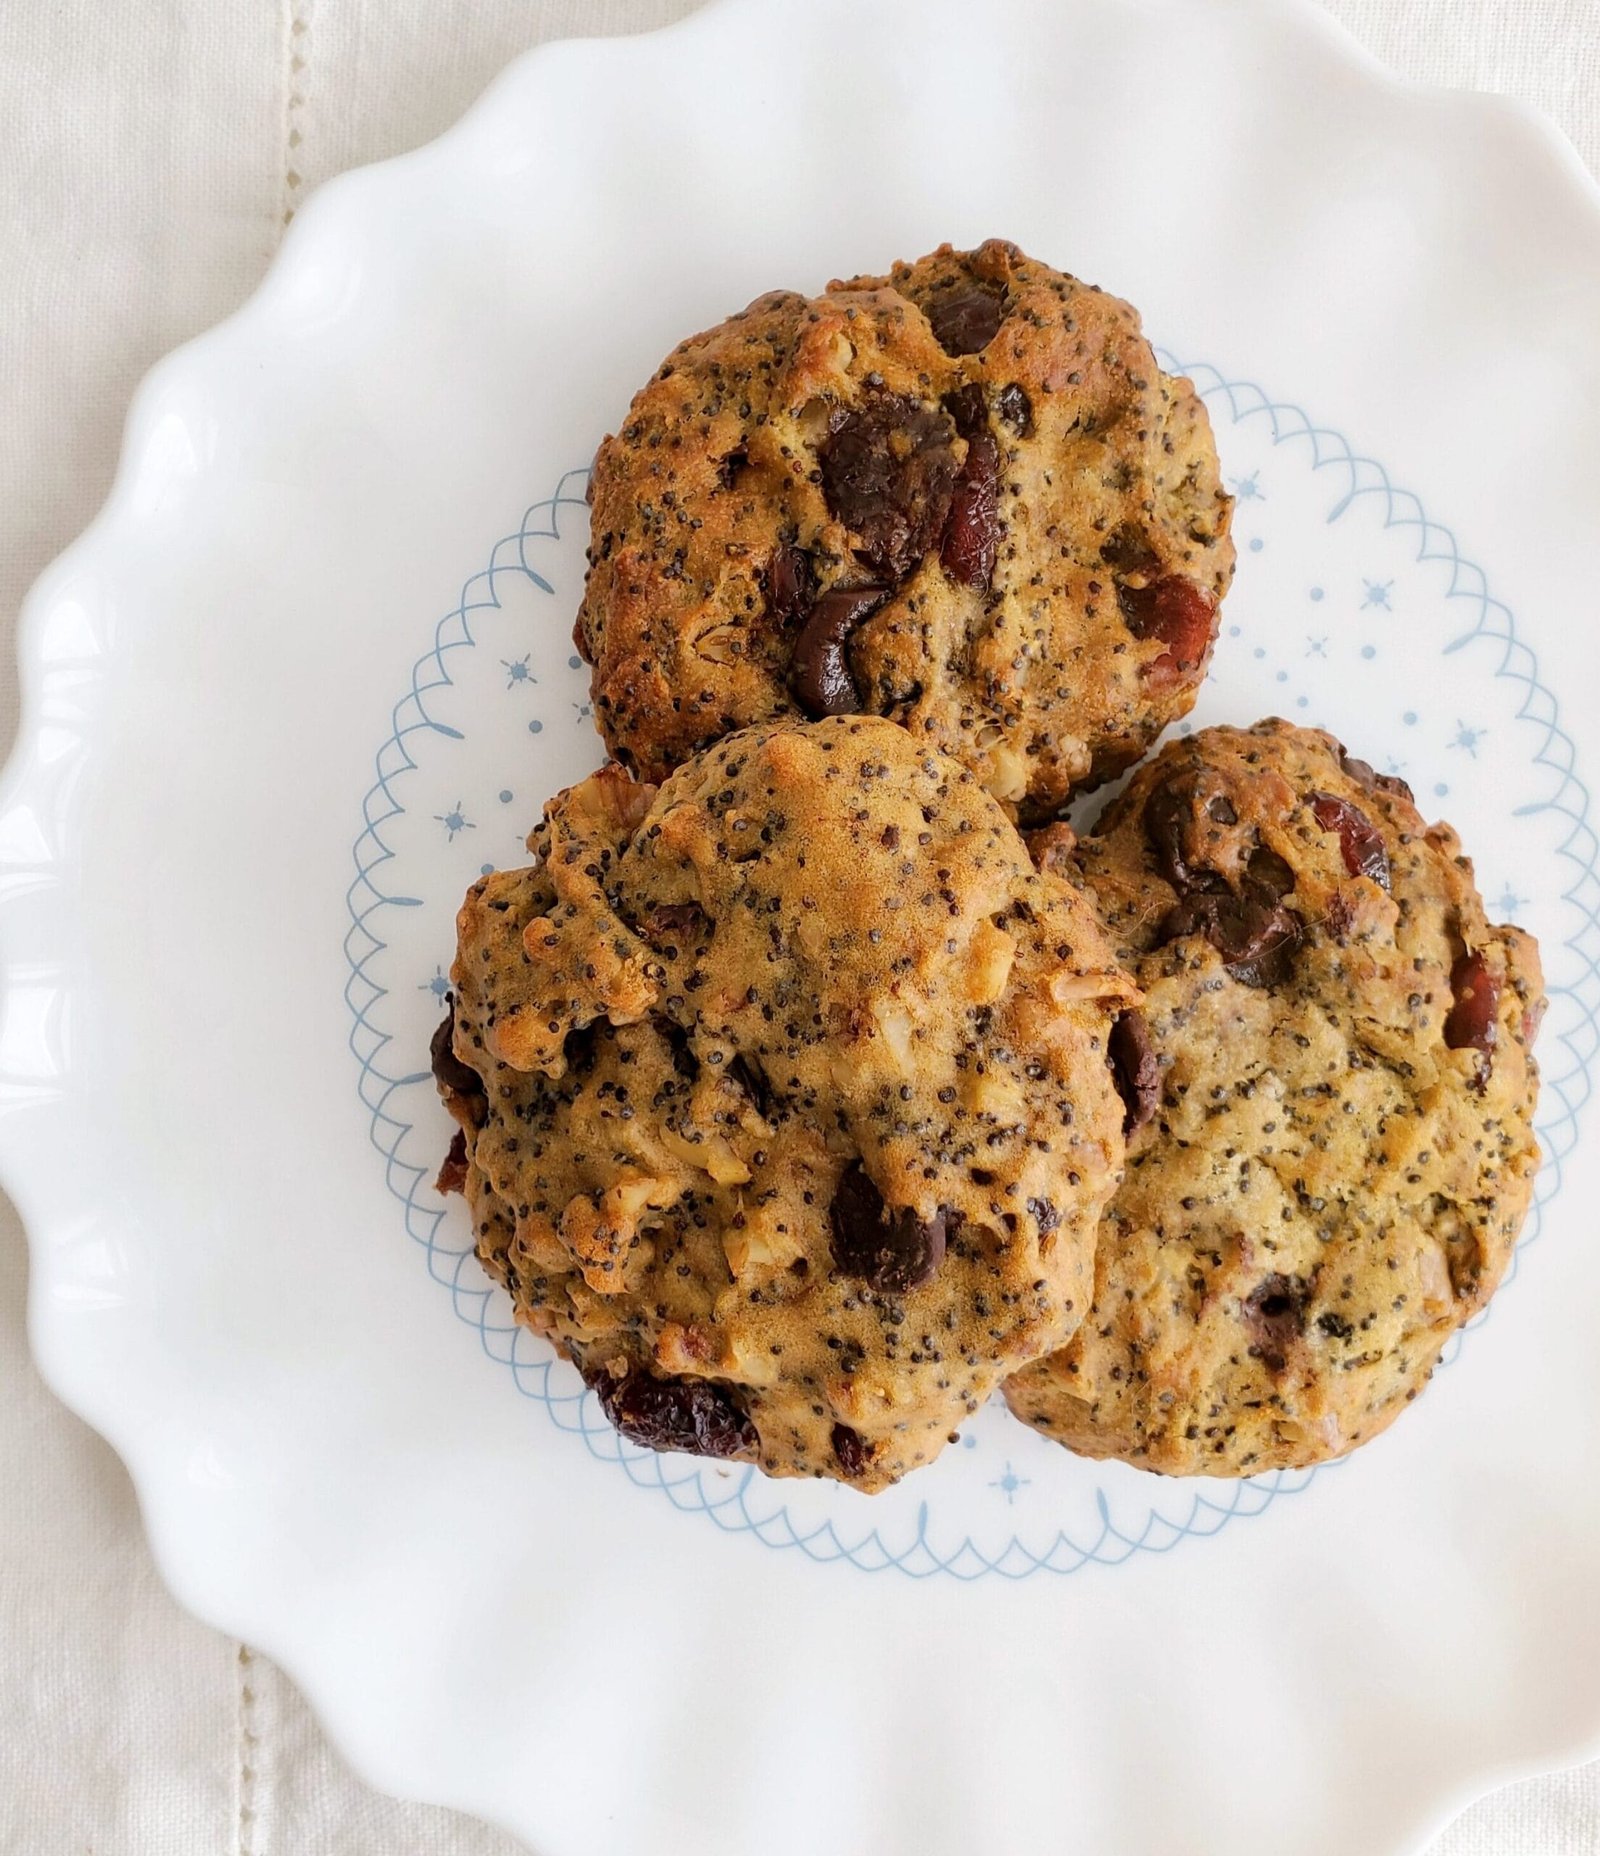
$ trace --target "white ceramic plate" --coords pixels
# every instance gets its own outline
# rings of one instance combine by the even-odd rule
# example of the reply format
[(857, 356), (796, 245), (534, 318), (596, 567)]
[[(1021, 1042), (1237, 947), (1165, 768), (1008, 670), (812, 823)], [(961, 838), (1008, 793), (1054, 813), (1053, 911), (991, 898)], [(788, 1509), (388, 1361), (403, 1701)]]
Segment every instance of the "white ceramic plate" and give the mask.
[[(129, 1461), (164, 1573), (192, 1609), (284, 1661), (356, 1764), (380, 1785), (495, 1817), (549, 1855), (1059, 1852), (1109, 1856), (1407, 1851), (1481, 1787), (1600, 1747), (1600, 1507), (1595, 1154), (1583, 1138), (1597, 1039), (1600, 880), (1586, 782), (1600, 763), (1594, 568), (1600, 536), (1600, 211), (1572, 153), (1513, 107), (1398, 88), (1308, 8), (1244, 0), (727, 0), (660, 37), (549, 48), (514, 66), (456, 131), (412, 157), (342, 179), (304, 211), (266, 285), (239, 316), (159, 366), (139, 394), (109, 507), (32, 595), (22, 632), (27, 719), (1, 802), (0, 1160), (33, 1236), (33, 1338), (47, 1378)], [(598, 757), (567, 635), (583, 571), (582, 467), (670, 342), (779, 282), (802, 286), (992, 232), (1128, 295), (1205, 392), (1239, 505), (1240, 572), (1200, 720), (1284, 714), (1329, 725), (1463, 829), (1491, 902), (1541, 934), (1551, 983), (1539, 1206), (1512, 1283), (1412, 1415), (1346, 1466), (1316, 1475), (1202, 1486), (1077, 1462), (989, 1410), (932, 1469), (878, 1500), (625, 1447), (478, 1275), (461, 1214), (427, 1184), (449, 1131), (422, 1072), (458, 894), (482, 866), (513, 860), (543, 798)]]

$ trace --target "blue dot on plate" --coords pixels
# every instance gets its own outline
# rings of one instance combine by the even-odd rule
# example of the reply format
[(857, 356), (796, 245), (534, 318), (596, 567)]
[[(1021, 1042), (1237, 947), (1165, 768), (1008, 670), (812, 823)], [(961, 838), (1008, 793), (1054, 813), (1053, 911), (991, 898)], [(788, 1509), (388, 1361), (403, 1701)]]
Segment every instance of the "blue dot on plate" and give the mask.
[(1315, 586), (1310, 589), (1310, 597), (1313, 602), (1320, 602), (1324, 597), (1324, 589), (1319, 586)]
[(1248, 549), (1252, 552), (1260, 552), (1264, 546), (1263, 538), (1257, 537), (1250, 540)]
[(1281, 670), (1276, 673), (1276, 680), (1281, 683), (1288, 681), (1288, 672), (1285, 670)]
[(1266, 651), (1264, 647), (1256, 647), (1254, 651), (1254, 655), (1256, 659), (1263, 659), (1266, 655)]
[(542, 732), (542, 721), (536, 718), (528, 722), (528, 731), (533, 734), (538, 734)]
[(1297, 707), (1303, 709), (1309, 707), (1309, 698), (1303, 695), (1297, 698)]
[(1237, 637), (1241, 635), (1241, 627), (1232, 624), (1229, 628), (1229, 635), (1233, 637)]
[(1361, 656), (1365, 659), (1370, 660), (1376, 657), (1377, 651), (1374, 645), (1369, 644), (1362, 647)]
[(500, 803), (510, 803), (513, 798), (513, 792), (509, 789), (502, 789), (499, 794)]
[(1435, 785), (1434, 790), (1435, 796), (1442, 798), (1448, 794), (1449, 790), (1448, 784), (1444, 782), (1440, 782)]
[(568, 662), (569, 668), (578, 669), (582, 667), (582, 660), (578, 655), (574, 654), (569, 656)]
[(1412, 711), (1406, 711), (1402, 719), (1405, 725), (1412, 726), (1416, 724), (1418, 720), (1417, 712)]
[(481, 866), (480, 875), (487, 876), (493, 873), (495, 866), (491, 863), (486, 863)]

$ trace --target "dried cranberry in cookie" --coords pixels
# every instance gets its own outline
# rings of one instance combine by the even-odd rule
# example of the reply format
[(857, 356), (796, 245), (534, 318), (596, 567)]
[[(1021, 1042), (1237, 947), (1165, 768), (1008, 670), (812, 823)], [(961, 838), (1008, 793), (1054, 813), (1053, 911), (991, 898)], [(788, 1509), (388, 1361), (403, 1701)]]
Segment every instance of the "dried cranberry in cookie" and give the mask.
[(652, 781), (730, 730), (781, 715), (883, 714), (962, 759), (1017, 817), (1050, 818), (1075, 789), (1119, 773), (1194, 702), (1233, 568), (1230, 517), (1205, 412), (1188, 381), (1163, 375), (1129, 305), (994, 240), (972, 252), (941, 250), (883, 275), (838, 282), (816, 297), (778, 291), (675, 349), (600, 448), (594, 469), (590, 569), (578, 628), (600, 726), (614, 755)]
[(1102, 1225), (1093, 1311), (1065, 1348), (1008, 1382), (1006, 1397), (1020, 1417), (1074, 1450), (1172, 1473), (1242, 1475), (1337, 1457), (1383, 1429), (1423, 1387), (1447, 1338), (1483, 1306), (1502, 1276), (1528, 1204), (1538, 1153), (1531, 1126), (1538, 1076), (1530, 1048), (1544, 1004), (1536, 947), (1516, 928), (1490, 925), (1454, 832), (1423, 822), (1404, 783), (1348, 756), (1329, 736), (1271, 720), (1248, 730), (1213, 728), (1166, 747), (1081, 840), (1057, 826), (1033, 835), (1036, 857), (1084, 881), (1146, 1000), (1119, 1020), (1108, 1050), (1129, 1114), (1129, 1168)]
[(518, 1316), (574, 1359), (620, 1433), (639, 1444), (758, 1463), (771, 1474), (824, 1475), (876, 1490), (930, 1459), (1003, 1376), (1065, 1342), (1090, 1301), (1097, 1225), (1121, 1170), (1125, 1124), (1154, 1081), (1128, 1017), (1138, 995), (1111, 957), (1085, 896), (1058, 876), (1037, 872), (1006, 814), (961, 764), (879, 717), (777, 722), (729, 736), (654, 789), (608, 769), (554, 799), (531, 842), (537, 864), (475, 883), (460, 912), (453, 1011), (434, 1063), (460, 1134), (443, 1182), (464, 1188), (485, 1266), (509, 1288)]

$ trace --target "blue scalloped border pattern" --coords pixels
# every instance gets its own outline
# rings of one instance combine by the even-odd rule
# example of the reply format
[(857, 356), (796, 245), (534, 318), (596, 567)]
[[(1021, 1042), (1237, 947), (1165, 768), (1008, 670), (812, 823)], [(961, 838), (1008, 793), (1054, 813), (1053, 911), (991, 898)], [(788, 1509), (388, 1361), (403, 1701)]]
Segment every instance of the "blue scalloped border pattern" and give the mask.
[[(997, 1555), (967, 1539), (943, 1552), (929, 1540), (927, 1504), (919, 1506), (914, 1539), (897, 1549), (876, 1528), (847, 1539), (831, 1521), (801, 1527), (784, 1507), (758, 1501), (777, 1486), (752, 1468), (728, 1471), (638, 1449), (618, 1437), (578, 1378), (508, 1318), (505, 1298), (483, 1275), (471, 1245), (451, 1244), (442, 1232), (447, 1216), (431, 1191), (432, 1163), (417, 1163), (406, 1150), (413, 1127), (397, 1109), (398, 1093), (428, 1079), (426, 1072), (394, 1064), (393, 1039), (372, 1016), (387, 994), (368, 969), (386, 945), (378, 930), (384, 910), (418, 906), (418, 899), (386, 890), (382, 877), (393, 856), (383, 829), (406, 810), (398, 788), (416, 767), (412, 746), (432, 736), (461, 737), (430, 713), (429, 696), (451, 685), (449, 654), (474, 645), (473, 616), (501, 607), (499, 588), (506, 575), (554, 592), (530, 558), (530, 548), (564, 539), (563, 521), (587, 522), (585, 469), (565, 474), (552, 497), (528, 508), (516, 532), (495, 544), (488, 566), (470, 579), (413, 669), (410, 688), (392, 710), (390, 735), (376, 755), (374, 782), (364, 798), (348, 900), (346, 1001), (360, 1094), (388, 1189), (402, 1208), (406, 1232), (424, 1251), (430, 1276), (449, 1291), (456, 1314), (475, 1329), (488, 1356), (509, 1368), (519, 1392), (543, 1405), (559, 1430), (581, 1436), (594, 1458), (619, 1465), (636, 1486), (658, 1489), (680, 1510), (705, 1514), (722, 1532), (753, 1535), (766, 1546), (865, 1571), (974, 1580), (991, 1574), (1011, 1579), (1124, 1563), (1140, 1553), (1166, 1553), (1184, 1540), (1213, 1537), (1233, 1519), (1261, 1514), (1277, 1497), (1301, 1492), (1327, 1469), (1220, 1485), (1216, 1498), (1198, 1493), (1179, 1522), (1153, 1513), (1137, 1532), (1117, 1526), (1103, 1494), (1097, 1494), (1098, 1530), (1076, 1539), (1060, 1531), (1044, 1552), (1015, 1538)], [(1575, 1012), (1559, 1037), (1566, 1062), (1543, 1081), (1560, 1107), (1539, 1126), (1546, 1156), (1523, 1244), (1533, 1241), (1577, 1137), (1600, 1037), (1600, 847), (1589, 821), (1589, 793), (1576, 771), (1577, 750), (1507, 607), (1491, 595), (1483, 571), (1463, 556), (1451, 531), (1429, 519), (1416, 496), (1393, 485), (1382, 465), (1357, 453), (1342, 435), (1249, 382), (1229, 380), (1210, 364), (1182, 365), (1163, 353), (1162, 366), (1192, 376), (1203, 395), (1224, 398), (1235, 421), (1269, 420), (1273, 443), (1308, 445), (1313, 469), (1341, 472), (1347, 478), (1329, 523), (1366, 497), (1382, 499), (1383, 527), (1415, 530), (1417, 560), (1448, 573), (1447, 598), (1464, 602), (1465, 627), (1446, 654), (1480, 642), (1495, 650), (1495, 674), (1524, 686), (1517, 717), (1541, 731), (1533, 763), (1550, 770), (1551, 792), (1522, 813), (1554, 812), (1565, 824), (1558, 852), (1572, 872), (1563, 896), (1580, 921), (1566, 945), (1576, 958), (1575, 977), (1558, 991), (1570, 995)]]

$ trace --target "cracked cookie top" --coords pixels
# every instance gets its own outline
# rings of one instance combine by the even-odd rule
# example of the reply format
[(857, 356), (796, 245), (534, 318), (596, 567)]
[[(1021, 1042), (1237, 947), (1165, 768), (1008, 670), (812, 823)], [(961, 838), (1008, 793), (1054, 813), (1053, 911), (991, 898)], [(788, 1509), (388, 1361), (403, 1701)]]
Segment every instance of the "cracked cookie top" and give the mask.
[(652, 781), (727, 732), (778, 715), (883, 714), (962, 759), (1015, 815), (1032, 822), (1055, 816), (1074, 789), (1120, 772), (1194, 702), (1233, 567), (1229, 514), (1205, 411), (1188, 381), (1163, 374), (1128, 304), (993, 241), (833, 285), (817, 298), (779, 291), (673, 350), (595, 459), (589, 576), (574, 638), (591, 663), (595, 716), (614, 756)]
[(1073, 1450), (1177, 1474), (1242, 1475), (1334, 1458), (1380, 1431), (1426, 1383), (1446, 1339), (1486, 1303), (1502, 1276), (1528, 1205), (1539, 1150), (1531, 1126), (1538, 1076), (1531, 1049), (1544, 1004), (1536, 944), (1516, 927), (1490, 925), (1454, 831), (1422, 821), (1403, 782), (1348, 756), (1333, 737), (1273, 720), (1250, 729), (1212, 728), (1170, 745), (1143, 769), (1082, 842), (1055, 826), (1033, 840), (1041, 864), (1079, 877), (1146, 998), (1113, 1052), (1132, 1079), (1128, 1171), (1101, 1228), (1093, 1309), (1068, 1345), (1006, 1387), (1015, 1413)]
[(877, 717), (778, 722), (729, 736), (654, 789), (611, 767), (557, 797), (530, 841), (536, 864), (475, 883), (460, 912), (453, 1020), (436, 1045), (435, 1074), (462, 1131), (444, 1183), (465, 1186), (484, 1262), (508, 1285), (520, 1317), (574, 1359), (623, 1433), (647, 1444), (752, 1460), (771, 1473), (828, 1475), (873, 1490), (932, 1457), (1003, 1376), (1066, 1339), (1088, 1303), (1096, 1226), (1122, 1167), (1124, 1106), (1107, 1052), (1111, 1030), (1134, 995), (1080, 893), (1035, 866), (1004, 812), (962, 765)]

